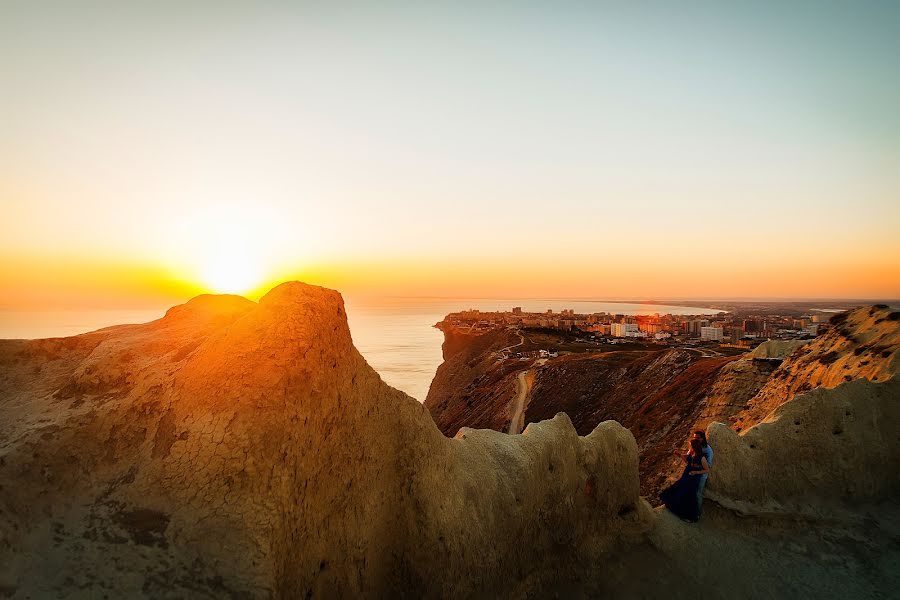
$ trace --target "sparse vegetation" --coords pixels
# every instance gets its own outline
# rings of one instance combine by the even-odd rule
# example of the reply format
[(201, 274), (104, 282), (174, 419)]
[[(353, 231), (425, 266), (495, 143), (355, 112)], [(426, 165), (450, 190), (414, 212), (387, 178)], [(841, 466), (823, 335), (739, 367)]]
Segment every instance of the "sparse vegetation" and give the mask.
[(835, 362), (841, 355), (835, 351), (831, 351), (819, 358), (819, 362), (823, 364), (831, 364)]
[(835, 315), (829, 320), (832, 325), (838, 325), (844, 323), (847, 319), (849, 312), (843, 312)]

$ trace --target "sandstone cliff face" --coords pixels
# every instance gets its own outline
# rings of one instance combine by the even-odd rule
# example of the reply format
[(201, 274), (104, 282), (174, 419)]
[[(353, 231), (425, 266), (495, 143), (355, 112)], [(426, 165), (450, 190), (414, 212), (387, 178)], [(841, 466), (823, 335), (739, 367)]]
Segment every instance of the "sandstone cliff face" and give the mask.
[(617, 542), (646, 530), (652, 519), (639, 494), (637, 447), (630, 433), (616, 423), (603, 423), (587, 437), (579, 437), (566, 416), (529, 426), (521, 437), (466, 429), (454, 440), (441, 435), (423, 405), (384, 384), (352, 346), (341, 298), (336, 292), (291, 282), (274, 289), (256, 304), (237, 297), (199, 297), (150, 324), (117, 327), (62, 340), (0, 341), (0, 592), (17, 597), (188, 597), (297, 598), (311, 596), (466, 596), (503, 591), (515, 593), (505, 575), (526, 586), (529, 577), (573, 575), (593, 564)]
[[(896, 352), (900, 344), (900, 321), (889, 307), (863, 307), (835, 317), (835, 329), (812, 341), (768, 341), (741, 357), (702, 358), (683, 350), (581, 354), (563, 357), (532, 369), (534, 383), (528, 394), (524, 422), (538, 422), (562, 411), (569, 415), (577, 431), (584, 436), (603, 420), (618, 420), (635, 435), (640, 452), (641, 492), (654, 503), (659, 490), (681, 473), (681, 462), (671, 451), (682, 446), (692, 430), (705, 429), (713, 422), (725, 422), (738, 431), (750, 428), (800, 393), (819, 387), (830, 388), (857, 378), (885, 381), (896, 372)], [(447, 338), (453, 352), (438, 371), (427, 403), (442, 432), (451, 436), (459, 426), (487, 427), (501, 431), (508, 430), (510, 401), (516, 394), (515, 377), (520, 370), (532, 367), (532, 363), (494, 363), (489, 352), (509, 342), (506, 338)]]
[(861, 307), (834, 317), (832, 329), (809, 343), (798, 347), (789, 354), (734, 422), (737, 431), (758, 423), (774, 410), (798, 394), (819, 387), (832, 388), (860, 377), (882, 383), (897, 373), (896, 357), (900, 342), (900, 314), (885, 306)]
[(709, 428), (710, 443), (716, 448), (716, 467), (709, 481), (710, 496), (724, 506), (746, 513), (785, 513), (819, 516), (837, 511), (856, 510), (896, 497), (900, 489), (900, 385), (896, 377), (896, 355), (900, 342), (900, 314), (885, 306), (862, 307), (835, 317), (832, 330), (808, 343), (788, 345), (769, 342), (732, 366), (749, 369), (761, 363), (752, 359), (784, 359), (751, 399), (735, 401), (735, 394), (725, 411), (720, 403), (718, 412), (729, 414), (731, 429), (719, 422)]
[(716, 451), (716, 466), (708, 482), (709, 496), (722, 505), (745, 513), (784, 513), (820, 517), (839, 511), (871, 508), (883, 502), (900, 498), (900, 382), (896, 379), (877, 384), (863, 378), (830, 389), (823, 387), (802, 394), (778, 408), (762, 422), (739, 435), (721, 423), (709, 428), (709, 441)]
[(746, 411), (751, 401), (767, 383), (772, 375), (778, 368), (776, 364), (767, 360), (755, 360), (750, 352), (724, 365), (705, 391), (706, 398), (692, 429), (704, 429), (713, 422), (733, 423), (739, 420), (742, 413)]
[(424, 403), (438, 427), (445, 435), (453, 437), (461, 427), (492, 429), (496, 431), (507, 431), (511, 416), (508, 407), (515, 393), (517, 373), (531, 365), (532, 361), (515, 361), (497, 362), (494, 353), (519, 341), (516, 335), (504, 330), (477, 335), (469, 335), (447, 326), (441, 326), (445, 339), (442, 348), (444, 361), (438, 368)]
[[(451, 436), (461, 427), (482, 427), (507, 432), (510, 417), (509, 406), (516, 393), (515, 377), (526, 368), (534, 375), (525, 412), (525, 423), (537, 423), (564, 411), (571, 419), (578, 434), (587, 435), (602, 421), (615, 420), (627, 427), (636, 438), (640, 453), (641, 492), (653, 501), (671, 473), (679, 469), (680, 461), (672, 456), (672, 450), (681, 446), (702, 419), (707, 393), (735, 358), (700, 358), (694, 353), (682, 350), (577, 354), (561, 357), (541, 366), (534, 366), (533, 361), (515, 361), (495, 362), (489, 353), (508, 343), (509, 334), (501, 331), (502, 337), (493, 339), (486, 335), (453, 344), (455, 351), (439, 369), (426, 402), (441, 430)], [(752, 396), (765, 380), (761, 381), (747, 396)]]
[(631, 431), (637, 440), (640, 456), (641, 492), (655, 504), (658, 493), (665, 485), (671, 473), (680, 472), (680, 462), (671, 451), (682, 446), (700, 419), (709, 388), (719, 375), (735, 359), (731, 358), (702, 358), (681, 349), (646, 353), (606, 353), (598, 355), (575, 355), (548, 364), (538, 370), (534, 389), (526, 413), (526, 421), (539, 421), (561, 410), (571, 414), (578, 432), (589, 432), (597, 423), (607, 420), (616, 420)]
[(756, 347), (753, 351), (749, 352), (747, 357), (751, 359), (774, 360), (783, 360), (789, 356), (800, 347), (808, 343), (811, 340), (767, 340)]

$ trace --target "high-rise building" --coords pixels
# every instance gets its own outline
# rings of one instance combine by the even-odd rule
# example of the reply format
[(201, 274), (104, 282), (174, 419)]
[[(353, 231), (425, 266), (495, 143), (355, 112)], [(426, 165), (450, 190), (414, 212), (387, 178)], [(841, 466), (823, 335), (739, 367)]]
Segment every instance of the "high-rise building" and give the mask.
[(638, 325), (634, 323), (613, 323), (610, 325), (611, 331), (611, 335), (615, 337), (626, 337), (628, 333), (633, 333), (638, 332)]
[(724, 337), (724, 331), (721, 327), (707, 326), (700, 327), (700, 338), (704, 341), (722, 341)]

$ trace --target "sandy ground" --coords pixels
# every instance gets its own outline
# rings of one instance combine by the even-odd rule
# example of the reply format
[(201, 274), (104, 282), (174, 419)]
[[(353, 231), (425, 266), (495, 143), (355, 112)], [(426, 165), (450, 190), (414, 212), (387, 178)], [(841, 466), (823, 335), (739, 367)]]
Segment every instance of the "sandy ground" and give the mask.
[[(872, 599), (897, 598), (900, 593), (900, 531), (897, 521), (852, 520), (844, 522), (816, 523), (780, 518), (742, 518), (707, 501), (701, 521), (696, 524), (685, 523), (663, 508), (657, 508), (656, 525), (644, 542), (615, 553), (597, 569), (594, 575), (579, 581), (556, 581), (544, 588), (527, 585), (512, 597), (597, 598), (659, 598), (750, 599), (763, 598)], [(888, 510), (896, 515), (896, 506)]]

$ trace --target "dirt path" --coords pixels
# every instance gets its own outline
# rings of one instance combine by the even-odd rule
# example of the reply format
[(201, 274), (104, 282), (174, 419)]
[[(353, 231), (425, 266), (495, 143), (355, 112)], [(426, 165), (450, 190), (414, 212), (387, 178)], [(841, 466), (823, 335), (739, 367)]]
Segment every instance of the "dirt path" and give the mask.
[[(513, 401), (513, 413), (508, 430), (508, 434), (520, 434), (524, 426), (524, 413), (532, 384), (534, 378), (528, 379), (534, 369), (528, 369), (518, 374), (516, 381), (516, 395)], [(540, 366), (546, 363), (548, 359), (540, 359), (535, 362), (534, 366)]]
[(525, 400), (529, 391), (529, 387), (526, 378), (530, 371), (524, 371), (518, 374), (516, 381), (516, 396), (513, 402), (514, 408), (508, 431), (509, 434), (520, 434), (524, 423), (524, 418)]
[(519, 337), (520, 341), (517, 343), (506, 347), (497, 352), (498, 354), (508, 352), (513, 348), (523, 345), (525, 343), (525, 339), (520, 331), (516, 331), (516, 333)]

